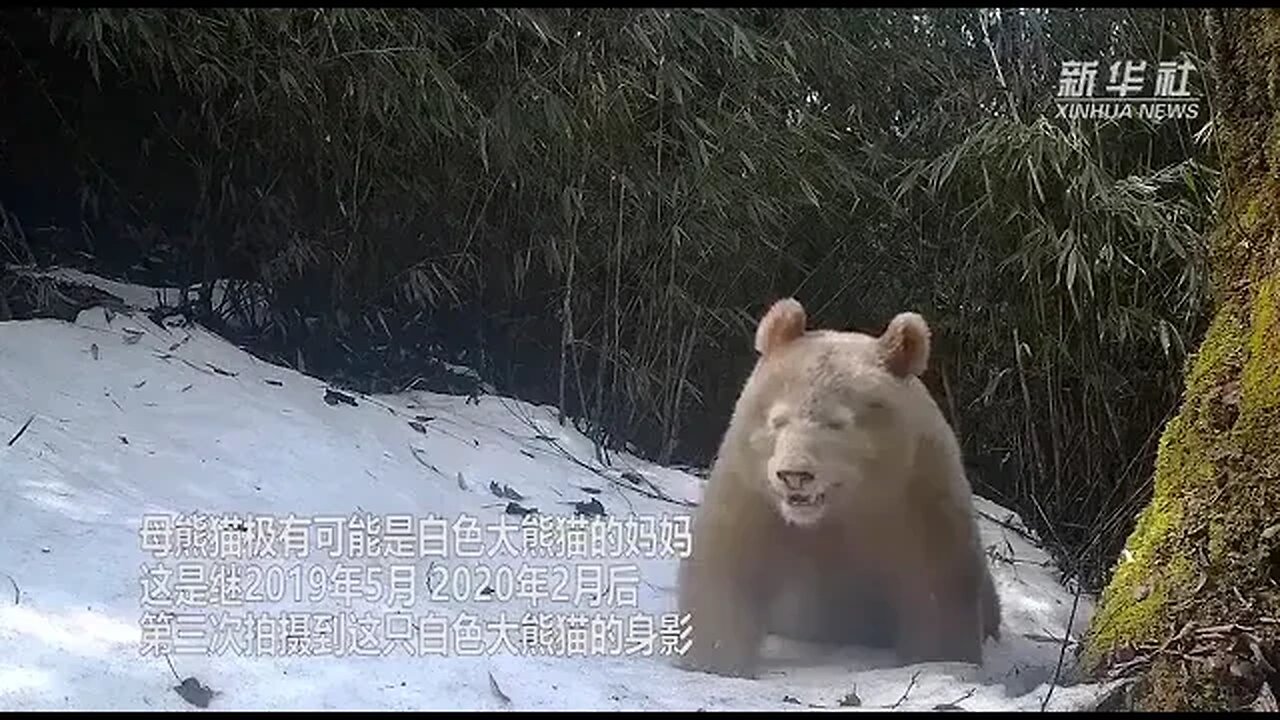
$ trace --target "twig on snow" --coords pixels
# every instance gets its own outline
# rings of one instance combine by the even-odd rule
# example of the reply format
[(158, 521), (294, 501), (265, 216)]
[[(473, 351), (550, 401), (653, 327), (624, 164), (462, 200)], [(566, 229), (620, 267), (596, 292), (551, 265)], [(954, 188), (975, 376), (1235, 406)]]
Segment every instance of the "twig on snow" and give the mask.
[(20, 437), (25, 433), (35, 417), (33, 413), (12, 438), (8, 442), (8, 446), (13, 446)]
[(900, 698), (894, 703), (885, 709), (896, 709), (902, 705), (907, 699), (910, 693), (914, 687), (920, 675), (921, 671), (915, 671), (912, 676), (907, 687)]
[(166, 654), (164, 656), (175, 678), (181, 683), (182, 679), (177, 672), (170, 657)]
[(504, 705), (511, 705), (511, 698), (501, 690), (492, 672), (488, 672), (488, 677), (491, 691), (498, 700)]
[(1041, 541), (1031, 534), (1029, 530), (1014, 524), (1009, 520), (998, 518), (982, 510), (974, 510), (978, 515), (990, 521), (994, 524), (1010, 531), (1026, 540), (1037, 548), (1041, 548)]
[(419, 456), (420, 450), (411, 444), (409, 444), (409, 447), (413, 456), (419, 463), (447, 479), (448, 479), (448, 476), (423, 458)]
[(10, 581), (14, 589), (14, 602), (15, 606), (20, 605), (20, 589), (15, 579), (10, 575), (6, 573), (0, 573), (5, 575)]
[(656, 489), (648, 490), (631, 483), (626, 483), (583, 461), (568, 451), (553, 438), (543, 435), (531, 419), (523, 416), (507, 405), (503, 403), (508, 412), (526, 425), (563, 456), (570, 461), (588, 471), (621, 488), (629, 490), (653, 499), (686, 507), (697, 507), (696, 503), (672, 497)]
[(972, 697), (975, 693), (975, 688), (969, 688), (962, 696), (951, 702), (935, 705), (932, 709), (936, 711), (951, 710), (964, 710), (958, 704)]
[(1072, 608), (1060, 647), (1059, 655), (1049, 689), (1041, 703), (1040, 711), (1044, 712), (1052, 696), (1054, 689), (1059, 681), (1066, 650), (1070, 643), (1071, 629), (1073, 625), (1082, 591), (1083, 583), (1077, 581)]

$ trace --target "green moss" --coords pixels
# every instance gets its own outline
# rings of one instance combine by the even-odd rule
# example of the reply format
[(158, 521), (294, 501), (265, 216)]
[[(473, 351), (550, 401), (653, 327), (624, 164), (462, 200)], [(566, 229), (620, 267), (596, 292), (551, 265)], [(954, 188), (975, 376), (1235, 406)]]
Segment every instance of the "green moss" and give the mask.
[(1280, 271), (1276, 271), (1255, 284), (1253, 321), (1249, 341), (1249, 359), (1244, 368), (1242, 379), (1242, 413), (1249, 419), (1259, 415), (1269, 420), (1280, 407)]
[(1102, 597), (1085, 650), (1085, 663), (1093, 667), (1105, 661), (1109, 653), (1124, 646), (1152, 640), (1168, 624), (1168, 608), (1177, 602), (1179, 592), (1195, 585), (1194, 567), (1182, 542), (1184, 495), (1215, 479), (1214, 467), (1202, 459), (1202, 445), (1195, 426), (1186, 420), (1200, 416), (1195, 397), (1198, 389), (1210, 387), (1224, 365), (1230, 365), (1238, 347), (1229, 340), (1238, 337), (1238, 325), (1226, 314), (1220, 314), (1213, 322), (1188, 372), (1189, 400), (1180, 415), (1169, 422), (1159, 441), (1153, 499), (1140, 515), (1112, 578)]
[(1240, 222), (1243, 230), (1249, 231), (1255, 228), (1267, 212), (1267, 203), (1264, 197), (1259, 194), (1255, 194), (1249, 200), (1243, 209), (1239, 214)]
[(1162, 620), (1161, 611), (1168, 603), (1165, 578), (1152, 577), (1151, 568), (1158, 567), (1156, 552), (1179, 522), (1179, 513), (1176, 506), (1166, 502), (1152, 502), (1140, 515), (1135, 530), (1129, 537), (1124, 554), (1117, 566), (1112, 580), (1103, 595), (1099, 613), (1092, 626), (1090, 641), (1086, 644), (1085, 663), (1092, 666), (1104, 660), (1103, 653), (1124, 645), (1128, 639), (1150, 637)]
[[(1086, 645), (1085, 658), (1097, 671), (1114, 651), (1127, 646), (1162, 643), (1188, 623), (1205, 625), (1248, 624), (1257, 615), (1280, 615), (1274, 576), (1280, 548), (1262, 532), (1280, 517), (1280, 349), (1280, 153), (1274, 153), (1280, 133), (1280, 12), (1229, 9), (1222, 14), (1223, 33), (1215, 41), (1229, 66), (1223, 69), (1222, 129), (1227, 147), (1225, 167), (1232, 179), (1219, 230), (1210, 241), (1210, 263), (1217, 297), (1215, 317), (1187, 371), (1183, 405), (1162, 434), (1156, 462), (1153, 497), (1128, 541), (1128, 560), (1120, 562), (1103, 597)], [(1184, 662), (1177, 653), (1157, 654), (1135, 688), (1138, 710), (1230, 710), (1253, 700), (1257, 686), (1203, 662)], [(1280, 630), (1263, 640), (1280, 646)]]
[(1208, 532), (1208, 558), (1210, 563), (1218, 563), (1224, 560), (1231, 545), (1229, 533), (1230, 531), (1229, 524), (1218, 517), (1210, 520)]
[(1212, 478), (1212, 468), (1206, 463), (1193, 462), (1186, 424), (1181, 418), (1174, 418), (1163, 433), (1157, 457), (1156, 490), (1151, 503), (1144, 509), (1127, 541), (1125, 551), (1103, 596), (1086, 645), (1084, 659), (1087, 666), (1096, 666), (1105, 661), (1108, 653), (1124, 646), (1152, 640), (1168, 623), (1168, 608), (1177, 603), (1180, 593), (1195, 585), (1195, 568), (1179, 539), (1184, 526), (1182, 497), (1186, 486), (1196, 486)]
[[(1250, 595), (1267, 584), (1259, 531), (1280, 515), (1280, 450), (1274, 441), (1280, 422), (1280, 268), (1267, 274), (1251, 273), (1250, 292), (1229, 295), (1219, 309), (1187, 371), (1185, 400), (1179, 414), (1164, 429), (1157, 455), (1153, 497), (1128, 540), (1126, 558), (1121, 560), (1103, 597), (1086, 646), (1085, 661), (1097, 669), (1119, 648), (1162, 641), (1190, 620), (1210, 623), (1233, 622), (1239, 609), (1234, 592)], [(1222, 708), (1231, 703), (1231, 688), (1197, 669), (1190, 675), (1166, 659), (1159, 659), (1142, 684), (1141, 706), (1148, 709)], [(1258, 231), (1277, 226), (1275, 216), (1259, 217)], [(1262, 206), (1249, 202), (1250, 211)]]
[[(1229, 306), (1216, 313), (1194, 358), (1186, 380), (1187, 389), (1186, 396), (1192, 401), (1198, 400), (1205, 391), (1231, 374), (1242, 363), (1242, 335), (1247, 325), (1239, 317), (1240, 313)], [(1167, 432), (1163, 442), (1167, 445), (1171, 441)]]

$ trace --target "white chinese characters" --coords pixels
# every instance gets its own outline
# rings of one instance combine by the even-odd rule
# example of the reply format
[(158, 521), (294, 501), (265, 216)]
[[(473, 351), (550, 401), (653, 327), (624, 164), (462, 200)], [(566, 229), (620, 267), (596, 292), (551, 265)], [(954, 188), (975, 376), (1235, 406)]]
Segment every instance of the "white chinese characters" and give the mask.
[(1190, 89), (1191, 74), (1197, 67), (1186, 57), (1176, 60), (1163, 60), (1153, 65), (1146, 60), (1134, 59), (1114, 60), (1106, 66), (1105, 83), (1098, 78), (1104, 67), (1100, 60), (1066, 60), (1061, 63), (1056, 99), (1057, 117), (1067, 119), (1094, 119), (1111, 120), (1135, 117), (1159, 122), (1169, 119), (1196, 119), (1199, 115), (1199, 100)]
[(642, 560), (688, 556), (692, 544), (688, 515), (666, 517), (598, 518), (527, 516), (518, 521), (502, 515), (492, 524), (470, 515), (453, 518), (386, 515), (252, 517), (192, 513), (173, 516), (147, 515), (139, 528), (140, 546), (151, 559), (140, 567), (140, 654), (295, 656), (478, 655), (488, 653), (536, 655), (679, 654), (688, 649), (688, 619), (675, 613), (645, 613), (641, 604)]

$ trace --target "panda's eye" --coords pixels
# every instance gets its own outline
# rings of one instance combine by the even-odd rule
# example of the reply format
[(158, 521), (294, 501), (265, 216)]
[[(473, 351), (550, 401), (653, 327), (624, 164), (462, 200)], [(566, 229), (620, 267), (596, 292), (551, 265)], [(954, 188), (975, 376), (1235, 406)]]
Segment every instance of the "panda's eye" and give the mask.
[(858, 419), (860, 423), (877, 423), (882, 422), (886, 419), (889, 408), (888, 404), (882, 400), (870, 400), (862, 405), (858, 414)]
[(834, 409), (820, 418), (820, 425), (828, 430), (839, 431), (846, 429), (854, 418), (853, 413), (844, 407)]
[(788, 418), (782, 415), (778, 415), (771, 418), (770, 423), (771, 427), (776, 430), (785, 427), (788, 423)]

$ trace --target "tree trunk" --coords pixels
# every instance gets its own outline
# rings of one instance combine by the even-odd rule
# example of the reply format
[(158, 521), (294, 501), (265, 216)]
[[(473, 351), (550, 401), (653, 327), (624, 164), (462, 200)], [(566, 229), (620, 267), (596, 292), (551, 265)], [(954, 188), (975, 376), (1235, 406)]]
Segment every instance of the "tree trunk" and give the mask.
[(1086, 644), (1084, 661), (1098, 674), (1126, 672), (1138, 676), (1129, 698), (1139, 710), (1225, 710), (1250, 705), (1266, 683), (1279, 695), (1280, 637), (1280, 11), (1260, 9), (1208, 10), (1215, 89), (1215, 129), (1221, 140), (1224, 193), (1218, 227), (1208, 242), (1216, 313), (1197, 353), (1188, 365), (1181, 411), (1164, 429), (1156, 461), (1153, 499), (1140, 515), (1101, 601)]

